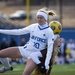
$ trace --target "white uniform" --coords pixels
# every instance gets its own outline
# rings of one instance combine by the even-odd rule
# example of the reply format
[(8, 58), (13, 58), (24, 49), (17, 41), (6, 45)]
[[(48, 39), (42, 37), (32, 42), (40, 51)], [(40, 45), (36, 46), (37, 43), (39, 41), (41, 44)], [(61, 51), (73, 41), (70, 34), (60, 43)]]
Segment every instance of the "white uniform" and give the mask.
[[(30, 54), (29, 59), (32, 59), (36, 64), (40, 64), (41, 62), (39, 59), (39, 57), (42, 57), (42, 53), (40, 52), (34, 52)], [(54, 42), (56, 40), (59, 35), (60, 34), (56, 34), (55, 36), (54, 34)], [(49, 60), (48, 58), (47, 60)]]
[(50, 68), (48, 67), (49, 63), (52, 53), (54, 40), (54, 35), (52, 30), (48, 24), (45, 24), (42, 26), (37, 23), (35, 24), (33, 24), (27, 27), (20, 29), (8, 30), (4, 30), (0, 29), (0, 33), (2, 33), (12, 35), (23, 35), (29, 33), (30, 33), (30, 37), (29, 41), (24, 45), (26, 46), (20, 47), (19, 46), (20, 53), (21, 51), (22, 56), (28, 58), (31, 53), (34, 52), (35, 52), (45, 49), (48, 44), (47, 56), (46, 57), (45, 63), (46, 69)]

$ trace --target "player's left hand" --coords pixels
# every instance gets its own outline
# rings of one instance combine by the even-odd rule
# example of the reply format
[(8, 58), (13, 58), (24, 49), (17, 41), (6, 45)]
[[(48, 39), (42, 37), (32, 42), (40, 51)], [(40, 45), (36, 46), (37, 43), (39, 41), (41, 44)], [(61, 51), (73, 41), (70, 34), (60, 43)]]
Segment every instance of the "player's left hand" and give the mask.
[(49, 72), (48, 74), (49, 70), (46, 70), (46, 75), (49, 75)]

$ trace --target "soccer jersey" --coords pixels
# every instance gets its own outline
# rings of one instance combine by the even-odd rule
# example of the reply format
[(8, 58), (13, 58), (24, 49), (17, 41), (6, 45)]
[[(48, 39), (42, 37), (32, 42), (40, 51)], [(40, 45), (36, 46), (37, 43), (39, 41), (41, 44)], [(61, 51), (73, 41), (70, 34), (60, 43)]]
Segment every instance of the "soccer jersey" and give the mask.
[(54, 39), (54, 35), (52, 30), (48, 24), (47, 23), (42, 26), (37, 23), (36, 23), (34, 24), (33, 24), (27, 27), (20, 29), (6, 30), (1, 30), (0, 28), (0, 33), (2, 33), (12, 35), (23, 35), (29, 33), (30, 33), (30, 36), (29, 41), (25, 44), (26, 45), (22, 47), (25, 49), (26, 48), (31, 51), (31, 50), (34, 51), (38, 51), (42, 50), (46, 48), (47, 45), (48, 47), (47, 54), (46, 58), (45, 65), (49, 65), (49, 62), (52, 54)]

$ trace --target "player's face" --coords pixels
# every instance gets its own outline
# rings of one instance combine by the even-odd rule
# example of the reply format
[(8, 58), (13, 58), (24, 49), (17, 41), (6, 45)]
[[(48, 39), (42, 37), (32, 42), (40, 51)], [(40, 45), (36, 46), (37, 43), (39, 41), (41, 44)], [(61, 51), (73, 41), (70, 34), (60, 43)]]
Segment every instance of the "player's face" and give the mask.
[(38, 17), (37, 15), (37, 20), (40, 25), (42, 25), (46, 23), (46, 21), (44, 17), (39, 15)]

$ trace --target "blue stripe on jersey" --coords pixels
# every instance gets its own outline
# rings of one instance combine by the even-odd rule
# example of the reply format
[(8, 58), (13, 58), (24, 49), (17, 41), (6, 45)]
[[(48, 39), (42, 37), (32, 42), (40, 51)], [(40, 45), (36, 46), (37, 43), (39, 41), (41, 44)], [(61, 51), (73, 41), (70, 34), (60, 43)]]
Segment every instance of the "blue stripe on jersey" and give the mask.
[(28, 47), (26, 46), (24, 46), (24, 49)]
[(40, 28), (40, 26), (37, 27), (41, 30), (43, 30), (49, 28), (49, 26), (48, 26), (44, 28)]

